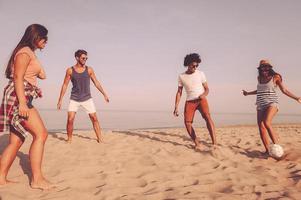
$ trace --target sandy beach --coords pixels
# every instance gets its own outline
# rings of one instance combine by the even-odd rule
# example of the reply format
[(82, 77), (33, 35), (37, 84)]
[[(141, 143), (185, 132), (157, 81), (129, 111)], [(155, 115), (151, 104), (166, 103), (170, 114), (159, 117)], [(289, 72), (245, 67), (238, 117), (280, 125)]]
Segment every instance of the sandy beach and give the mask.
[[(217, 128), (217, 137), (219, 145), (216, 149), (211, 148), (208, 134), (206, 128), (198, 128), (197, 133), (203, 143), (203, 151), (195, 151), (189, 138), (184, 128), (152, 129), (121, 131), (104, 131), (104, 144), (97, 144), (93, 131), (75, 131), (73, 143), (68, 145), (65, 141), (66, 134), (58, 132), (49, 133), (45, 154), (43, 169), (50, 181), (57, 184), (57, 188), (49, 191), (32, 190), (29, 185), (30, 170), (28, 160), (28, 149), (32, 138), (28, 138), (18, 154), (9, 174), (9, 178), (20, 183), (8, 185), (0, 188), (0, 200), (51, 199), (59, 200), (68, 199), (89, 199), (106, 200), (129, 199), (138, 200), (207, 199), (249, 199), (277, 199), (285, 200), (292, 199), (296, 200), (301, 199), (301, 124), (277, 124), (274, 128), (280, 136), (280, 140), (287, 154), (285, 159), (280, 161), (265, 157), (261, 153), (263, 149), (256, 126), (234, 126)], [(7, 142), (8, 135), (1, 135), (0, 140), (1, 153)]]

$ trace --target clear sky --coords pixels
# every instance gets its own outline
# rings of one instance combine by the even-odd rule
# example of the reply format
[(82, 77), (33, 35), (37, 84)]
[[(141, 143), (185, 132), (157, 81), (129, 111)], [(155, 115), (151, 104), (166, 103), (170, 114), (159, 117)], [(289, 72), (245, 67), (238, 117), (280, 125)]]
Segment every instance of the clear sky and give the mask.
[[(75, 64), (74, 53), (79, 48), (87, 50), (89, 59), (87, 64), (93, 68), (111, 100), (110, 104), (105, 104), (101, 94), (92, 88), (94, 100), (98, 109), (127, 110), (163, 110), (172, 112), (177, 85), (178, 74), (185, 70), (183, 66), (183, 59), (186, 54), (196, 52), (200, 54), (203, 61), (199, 68), (206, 73), (210, 90), (209, 97), (209, 102), (212, 112), (231, 112), (248, 113), (255, 112), (255, 96), (245, 97), (240, 94), (242, 89), (252, 90), (256, 89), (257, 79), (257, 66), (260, 59), (268, 58), (274, 66), (275, 70), (282, 74), (286, 86), (297, 95), (301, 95), (300, 79), (301, 71), (300, 65), (301, 41), (301, 1), (295, 0), (258, 0), (254, 1), (246, 0), (191, 0), (187, 1), (169, 0), (121, 0), (117, 1), (111, 0), (79, 0), (69, 1), (51, 0), (46, 1), (30, 0), (23, 1), (9, 0), (0, 0), (0, 22), (1, 26), (0, 49), (0, 60), (2, 75), (0, 85), (2, 89), (7, 81), (4, 77), (4, 70), (11, 52), (21, 38), (27, 26), (33, 23), (39, 23), (45, 25), (49, 31), (49, 40), (45, 50), (36, 52), (46, 71), (48, 78), (43, 81), (39, 81), (39, 86), (44, 90), (44, 97), (33, 104), (41, 108), (55, 108), (66, 68)], [(301, 114), (301, 105), (285, 96), (281, 95), (280, 108), (280, 113), (290, 113)], [(71, 85), (65, 97), (63, 107), (67, 107)], [(183, 107), (185, 96), (185, 92), (182, 98), (181, 107)]]

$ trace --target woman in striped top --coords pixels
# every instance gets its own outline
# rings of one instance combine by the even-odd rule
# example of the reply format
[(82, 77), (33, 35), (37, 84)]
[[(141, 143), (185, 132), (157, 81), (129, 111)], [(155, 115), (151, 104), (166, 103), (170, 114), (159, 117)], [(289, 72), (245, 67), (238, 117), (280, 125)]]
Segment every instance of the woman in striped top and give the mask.
[(274, 144), (279, 142), (278, 136), (273, 129), (271, 125), (272, 120), (278, 111), (278, 96), (276, 91), (279, 86), (281, 92), (290, 97), (301, 103), (301, 98), (296, 96), (289, 91), (283, 84), (282, 78), (280, 74), (276, 73), (273, 69), (272, 65), (270, 64), (268, 60), (261, 60), (259, 64), (258, 71), (259, 72), (257, 90), (249, 92), (243, 90), (243, 96), (252, 95), (257, 95), (256, 101), (257, 109), (257, 121), (262, 142), (263, 142), (267, 155), (269, 152), (269, 136)]

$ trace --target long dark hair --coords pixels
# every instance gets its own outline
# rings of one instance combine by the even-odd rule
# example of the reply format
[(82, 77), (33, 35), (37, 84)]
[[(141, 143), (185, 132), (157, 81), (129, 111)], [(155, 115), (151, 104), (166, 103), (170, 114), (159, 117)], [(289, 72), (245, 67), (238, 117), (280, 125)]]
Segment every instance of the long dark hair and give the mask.
[(269, 75), (273, 77), (273, 76), (278, 75), (280, 76), (281, 82), (282, 80), (282, 76), (278, 73), (273, 70), (273, 66), (267, 63), (263, 63), (265, 64), (260, 64), (258, 68), (257, 67), (259, 76), (261, 78), (263, 75), (262, 69), (264, 68), (268, 68), (269, 72)]
[(42, 39), (47, 39), (48, 30), (43, 26), (39, 24), (33, 24), (27, 27), (23, 36), (18, 44), (13, 51), (8, 62), (5, 72), (6, 78), (10, 79), (11, 78), (12, 68), (14, 61), (15, 56), (18, 51), (22, 48), (24, 47), (28, 47), (32, 50), (34, 51), (36, 47), (37, 42)]

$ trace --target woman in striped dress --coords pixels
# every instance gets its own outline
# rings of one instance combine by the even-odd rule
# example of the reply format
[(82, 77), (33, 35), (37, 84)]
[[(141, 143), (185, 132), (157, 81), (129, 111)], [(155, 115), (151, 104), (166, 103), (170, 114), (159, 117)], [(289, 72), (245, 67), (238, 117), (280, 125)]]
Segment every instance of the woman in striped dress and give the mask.
[(269, 136), (272, 141), (275, 145), (279, 142), (279, 138), (273, 129), (271, 124), (274, 117), (278, 111), (278, 105), (279, 101), (278, 100), (279, 98), (276, 91), (277, 91), (278, 86), (282, 92), (289, 97), (301, 103), (301, 98), (296, 96), (289, 91), (283, 84), (281, 75), (277, 73), (273, 70), (273, 66), (270, 64), (268, 60), (261, 60), (259, 64), (258, 71), (259, 72), (257, 90), (249, 92), (243, 90), (243, 96), (252, 95), (257, 95), (256, 101), (257, 109), (257, 121), (261, 138), (265, 148), (267, 155), (269, 152)]

